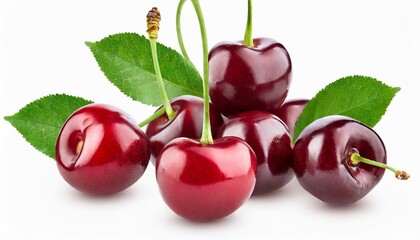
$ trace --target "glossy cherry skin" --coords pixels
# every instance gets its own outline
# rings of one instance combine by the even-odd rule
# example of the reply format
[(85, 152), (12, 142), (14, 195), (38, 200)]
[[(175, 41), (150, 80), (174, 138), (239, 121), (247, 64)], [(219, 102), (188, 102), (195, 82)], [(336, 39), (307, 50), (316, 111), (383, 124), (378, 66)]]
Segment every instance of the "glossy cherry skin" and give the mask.
[(213, 144), (203, 144), (197, 141), (185, 138), (178, 138), (167, 144), (158, 157), (156, 167), (156, 176), (158, 185), (162, 196), (167, 205), (177, 214), (189, 220), (196, 221), (210, 221), (225, 217), (237, 210), (250, 196), (255, 186), (256, 158), (252, 149), (242, 140), (236, 137), (227, 137), (216, 139)]
[(287, 126), (290, 132), (291, 137), (293, 138), (294, 130), (297, 121), (305, 106), (308, 101), (307, 99), (294, 99), (292, 100), (287, 100), (278, 108), (273, 110), (272, 113), (281, 119)]
[(67, 120), (64, 124), (59, 134), (56, 144), (56, 158), (59, 171), (63, 178), (72, 186), (82, 192), (93, 195), (107, 195), (119, 192), (127, 188), (137, 181), (143, 174), (148, 164), (150, 155), (148, 140), (143, 132), (127, 114), (118, 108), (109, 105), (101, 104), (90, 104), (75, 111)]
[(291, 167), (293, 155), (291, 145), (291, 138), (287, 128), (283, 122), (277, 117), (267, 112), (259, 111), (248, 111), (236, 115), (232, 118), (227, 120), (218, 131), (217, 137), (232, 136), (236, 136), (246, 141), (255, 152), (257, 159), (257, 166), (256, 185), (253, 194), (260, 194), (270, 192), (280, 188), (290, 182), (294, 175), (293, 171)]
[(358, 152), (362, 157), (386, 164), (386, 149), (381, 139), (374, 130), (355, 120), (347, 117), (339, 116), (329, 116), (317, 120), (305, 128), (300, 135), (297, 140), (293, 150), (294, 156), (294, 162), (293, 167), (298, 180), (302, 187), (319, 199), (327, 203), (335, 205), (342, 205), (354, 203), (364, 197), (367, 193), (371, 191), (381, 179), (384, 173), (384, 169), (361, 163), (355, 166), (350, 163), (349, 159), (352, 152)]
[(212, 102), (224, 116), (231, 116), (237, 113), (252, 110), (260, 110), (270, 112), (281, 105), (287, 96), (292, 76), (292, 67), (290, 57), (283, 45), (272, 39), (266, 38), (258, 38), (254, 40), (254, 47), (247, 47), (241, 42), (223, 42), (216, 45), (209, 53), (209, 91)]
[[(170, 101), (172, 107), (176, 113), (175, 117), (173, 119), (169, 120), (166, 114), (162, 115), (148, 124), (146, 131), (146, 135), (150, 141), (151, 153), (151, 157), (150, 161), (154, 164), (156, 163), (156, 159), (163, 147), (170, 141), (179, 137), (185, 137), (193, 139), (200, 139), (202, 133), (203, 119), (203, 99), (195, 96), (184, 95), (173, 99)], [(223, 119), (220, 113), (210, 104), (210, 120), (213, 134), (215, 134), (223, 123)]]

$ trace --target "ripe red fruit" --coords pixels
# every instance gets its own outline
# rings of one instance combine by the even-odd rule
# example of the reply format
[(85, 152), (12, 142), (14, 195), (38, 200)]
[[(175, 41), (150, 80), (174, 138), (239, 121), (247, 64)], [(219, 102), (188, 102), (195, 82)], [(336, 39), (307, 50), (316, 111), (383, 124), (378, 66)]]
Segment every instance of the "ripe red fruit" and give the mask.
[(218, 131), (217, 137), (235, 136), (240, 138), (247, 142), (255, 152), (257, 159), (257, 166), (256, 185), (253, 194), (260, 194), (270, 192), (280, 188), (290, 182), (294, 175), (293, 171), (291, 167), (293, 155), (291, 145), (291, 138), (288, 130), (284, 123), (277, 117), (267, 112), (257, 111), (250, 111), (237, 114), (232, 118), (227, 120)]
[[(149, 123), (146, 130), (146, 134), (150, 142), (151, 152), (151, 161), (154, 165), (157, 157), (164, 146), (173, 139), (180, 137), (185, 137), (193, 139), (199, 139), (202, 133), (203, 119), (203, 99), (193, 96), (188, 96), (184, 95), (171, 100), (171, 105), (175, 112), (175, 116), (173, 119), (169, 120), (166, 114), (162, 115)], [(220, 113), (210, 105), (210, 118), (212, 129), (212, 133), (215, 133), (223, 123), (223, 119)]]
[(173, 211), (184, 218), (195, 221), (209, 221), (221, 218), (230, 214), (239, 208), (250, 196), (253, 190), (255, 183), (256, 160), (255, 155), (251, 148), (242, 140), (236, 137), (228, 137), (215, 140), (213, 144), (205, 144), (186, 138), (178, 138), (167, 144), (158, 157), (156, 165), (156, 177), (161, 194), (164, 200)]
[(293, 149), (294, 155), (294, 162), (293, 166), (298, 180), (302, 187), (316, 197), (325, 202), (338, 205), (349, 204), (357, 201), (362, 198), (373, 189), (381, 179), (385, 169), (367, 164), (361, 162), (355, 165), (351, 161), (351, 155), (356, 152), (361, 156), (382, 163), (386, 163), (386, 149), (379, 135), (370, 128), (363, 124), (351, 118), (340, 116), (330, 116), (319, 119), (315, 121), (304, 129), (298, 138)]
[(130, 119), (126, 113), (115, 107), (102, 104), (90, 104), (79, 109), (72, 114), (66, 121), (61, 130), (56, 143), (56, 155), (57, 165), (60, 173), (67, 182), (76, 189), (88, 194), (97, 195), (107, 195), (119, 192), (127, 188), (137, 181), (143, 174), (148, 164), (150, 155), (148, 140), (145, 135), (132, 119)]
[(216, 45), (209, 53), (209, 63), (210, 97), (214, 105), (219, 109), (221, 113), (227, 116), (231, 116), (237, 113), (252, 110), (260, 110), (270, 112), (280, 106), (287, 96), (292, 75), (292, 67), (290, 57), (283, 45), (272, 39), (266, 38), (258, 38), (254, 40), (254, 47), (245, 46), (242, 42), (223, 42)]
[(294, 129), (297, 121), (305, 106), (308, 101), (307, 99), (294, 99), (292, 100), (287, 100), (278, 108), (273, 110), (272, 113), (280, 118), (287, 126), (290, 132), (290, 135), (293, 139)]

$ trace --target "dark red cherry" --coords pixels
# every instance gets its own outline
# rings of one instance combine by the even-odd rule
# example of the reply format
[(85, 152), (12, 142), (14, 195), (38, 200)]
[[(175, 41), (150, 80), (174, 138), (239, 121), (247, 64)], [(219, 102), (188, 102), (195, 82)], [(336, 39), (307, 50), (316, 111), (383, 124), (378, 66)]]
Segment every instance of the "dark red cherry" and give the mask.
[[(155, 164), (157, 156), (166, 144), (173, 139), (180, 137), (185, 137), (193, 139), (200, 139), (202, 133), (203, 119), (203, 102), (202, 98), (184, 95), (173, 99), (170, 101), (172, 107), (176, 113), (173, 119), (169, 120), (166, 114), (164, 114), (156, 119), (149, 123), (146, 130), (146, 134), (150, 142), (151, 150), (151, 162)], [(210, 104), (210, 119), (213, 135), (223, 123), (223, 119), (220, 113)]]
[(70, 185), (79, 190), (86, 193), (96, 195), (105, 195), (117, 193), (127, 188), (137, 181), (143, 174), (148, 164), (150, 155), (148, 140), (143, 132), (129, 116), (121, 110), (112, 106), (101, 104), (90, 104), (75, 111), (66, 121), (61, 130), (56, 143), (56, 155), (57, 165), (60, 173), (63, 177)]
[(167, 144), (158, 157), (156, 165), (156, 175), (157, 181), (162, 197), (169, 207), (177, 214), (187, 219), (194, 221), (209, 221), (218, 219), (229, 215), (239, 208), (250, 196), (253, 190), (255, 183), (256, 159), (253, 150), (242, 140), (236, 137), (226, 137), (224, 138), (216, 139), (213, 144), (204, 144), (197, 141), (185, 138), (179, 138), (174, 140)]
[(218, 131), (217, 137), (232, 136), (236, 136), (246, 141), (255, 152), (257, 159), (257, 166), (256, 185), (253, 194), (267, 193), (280, 188), (290, 182), (294, 174), (291, 167), (292, 159), (291, 137), (287, 128), (283, 122), (277, 117), (267, 112), (259, 111), (250, 111), (237, 114), (232, 118), (227, 120)]
[(292, 100), (287, 100), (278, 108), (273, 110), (272, 113), (277, 116), (286, 124), (289, 129), (291, 137), (293, 137), (294, 132), (294, 128), (299, 117), (308, 101), (307, 99), (294, 99)]
[(284, 46), (272, 39), (266, 38), (258, 38), (254, 40), (254, 47), (247, 47), (241, 42), (223, 42), (216, 45), (209, 53), (209, 79), (210, 95), (212, 102), (219, 110), (223, 114), (227, 116), (231, 116), (237, 113), (252, 110), (260, 110), (270, 112), (280, 106), (287, 96), (292, 75), (292, 67), (290, 58), (288, 53)]
[(386, 164), (386, 149), (380, 137), (375, 131), (363, 124), (351, 118), (340, 116), (328, 116), (315, 121), (304, 129), (298, 138), (293, 149), (294, 156), (293, 167), (299, 182), (303, 188), (319, 199), (327, 203), (339, 205), (348, 204), (358, 201), (371, 191), (381, 179), (385, 169), (363, 163), (353, 164), (350, 158), (354, 152), (365, 158)]

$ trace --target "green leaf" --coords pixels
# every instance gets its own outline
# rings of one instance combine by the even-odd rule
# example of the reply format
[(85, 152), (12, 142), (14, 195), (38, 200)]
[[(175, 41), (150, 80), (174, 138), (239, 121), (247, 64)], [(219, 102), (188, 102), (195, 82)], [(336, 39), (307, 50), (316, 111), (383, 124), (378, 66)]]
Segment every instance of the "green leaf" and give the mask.
[(341, 115), (351, 117), (373, 128), (385, 113), (386, 110), (391, 101), (400, 88), (396, 87), (391, 87), (371, 77), (361, 76), (350, 76), (339, 79), (328, 85), (316, 94), (307, 104), (301, 114), (296, 124), (294, 131), (294, 142), (305, 127), (317, 119), (331, 115)]
[(56, 94), (43, 97), (30, 103), (21, 109), (14, 115), (4, 117), (4, 119), (11, 123), (33, 147), (51, 158), (55, 159), (55, 148), (56, 140), (63, 124), (72, 113), (79, 108), (92, 102), (81, 98), (62, 94)]
[[(133, 33), (122, 33), (120, 34), (112, 35), (94, 43), (90, 42), (85, 42), (92, 52), (102, 71), (111, 82), (125, 94), (135, 100), (144, 104), (156, 106), (163, 104), (158, 91), (158, 84), (155, 73), (152, 57), (151, 49), (149, 40), (143, 36)], [(193, 95), (202, 97), (202, 79), (199, 73), (192, 63), (186, 59), (176, 51), (158, 43), (157, 46), (157, 52), (162, 75), (163, 79), (169, 99), (182, 95)]]

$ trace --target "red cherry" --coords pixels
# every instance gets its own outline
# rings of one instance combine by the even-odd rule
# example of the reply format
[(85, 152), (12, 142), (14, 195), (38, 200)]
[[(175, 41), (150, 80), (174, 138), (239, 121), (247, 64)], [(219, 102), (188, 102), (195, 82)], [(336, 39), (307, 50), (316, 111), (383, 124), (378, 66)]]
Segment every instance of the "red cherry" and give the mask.
[(209, 58), (209, 64), (210, 96), (213, 104), (219, 109), (221, 113), (227, 116), (231, 116), (237, 113), (252, 110), (260, 110), (270, 112), (280, 106), (287, 96), (292, 74), (292, 67), (290, 58), (288, 53), (284, 46), (272, 39), (266, 38), (258, 38), (254, 40), (254, 47), (245, 46), (242, 42), (223, 42), (218, 44), (210, 51)]
[(292, 100), (287, 100), (278, 108), (273, 110), (272, 113), (277, 116), (286, 124), (289, 129), (290, 132), (290, 136), (293, 137), (295, 125), (299, 117), (302, 112), (308, 101), (307, 99), (296, 99)]
[[(146, 134), (150, 142), (151, 150), (151, 161), (154, 165), (157, 157), (164, 146), (173, 139), (180, 137), (185, 137), (193, 139), (199, 139), (202, 133), (203, 119), (203, 101), (201, 98), (193, 96), (184, 96), (186, 95), (172, 99), (170, 102), (172, 107), (176, 113), (173, 119), (169, 120), (166, 114), (164, 114), (149, 123), (146, 130)], [(223, 119), (219, 112), (210, 105), (210, 119), (213, 133), (216, 133), (219, 128), (223, 123)]]
[(145, 135), (132, 119), (130, 119), (126, 113), (115, 107), (102, 104), (90, 104), (79, 109), (72, 114), (66, 121), (61, 130), (56, 143), (56, 156), (58, 169), (63, 178), (73, 187), (85, 193), (96, 195), (105, 195), (117, 193), (127, 188), (137, 181), (143, 174), (148, 164), (150, 154), (148, 141)]
[(253, 194), (258, 194), (270, 192), (280, 188), (290, 182), (294, 175), (293, 171), (291, 167), (292, 161), (292, 157), (291, 138), (288, 130), (284, 123), (277, 117), (267, 112), (257, 111), (250, 111), (237, 114), (232, 118), (227, 120), (218, 131), (217, 137), (232, 136), (236, 136), (246, 141), (251, 146), (255, 153), (257, 158), (257, 165), (256, 185)]
[(363, 124), (351, 118), (340, 116), (330, 116), (319, 119), (315, 121), (304, 129), (298, 138), (293, 150), (294, 154), (294, 170), (298, 180), (302, 187), (319, 199), (327, 203), (340, 205), (353, 203), (359, 200), (372, 190), (381, 179), (385, 169), (363, 163), (359, 163), (355, 165), (351, 162), (351, 157), (352, 153), (357, 153), (361, 156), (382, 163), (386, 164), (386, 152), (385, 147), (379, 135), (370, 128)]
[(215, 140), (213, 144), (204, 144), (197, 141), (185, 138), (178, 138), (167, 144), (158, 157), (156, 165), (156, 177), (161, 194), (164, 200), (173, 211), (184, 218), (195, 221), (209, 221), (221, 218), (230, 214), (239, 208), (250, 196), (253, 190), (255, 184), (256, 158), (254, 153), (250, 147), (242, 140), (236, 137), (228, 137)]

